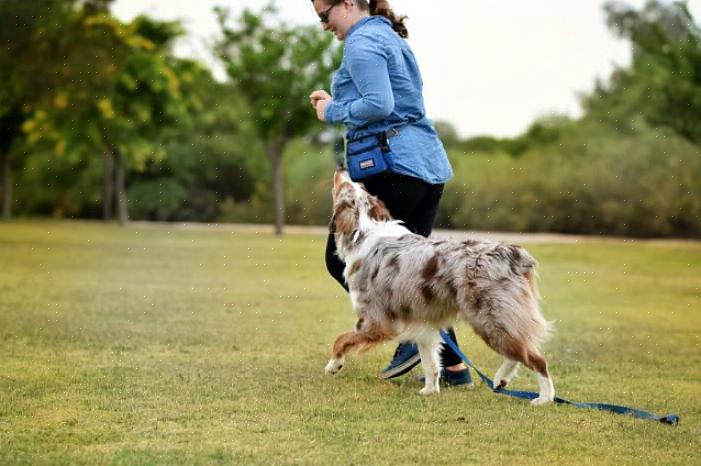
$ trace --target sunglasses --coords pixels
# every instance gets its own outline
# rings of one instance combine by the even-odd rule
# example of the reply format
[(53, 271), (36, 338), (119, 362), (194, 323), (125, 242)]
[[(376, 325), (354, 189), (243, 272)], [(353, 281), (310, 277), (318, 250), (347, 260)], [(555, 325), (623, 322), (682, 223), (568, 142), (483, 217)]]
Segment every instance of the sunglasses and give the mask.
[(329, 21), (329, 15), (332, 9), (336, 6), (340, 4), (342, 2), (338, 2), (333, 4), (328, 8), (324, 11), (318, 14), (319, 19), (322, 24), (327, 24)]

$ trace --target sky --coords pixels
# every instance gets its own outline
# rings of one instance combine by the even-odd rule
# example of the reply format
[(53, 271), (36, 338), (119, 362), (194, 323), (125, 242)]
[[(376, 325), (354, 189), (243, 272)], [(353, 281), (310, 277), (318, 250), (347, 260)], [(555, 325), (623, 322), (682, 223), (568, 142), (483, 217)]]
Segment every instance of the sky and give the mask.
[[(508, 137), (523, 133), (536, 118), (562, 113), (575, 117), (581, 114), (579, 95), (592, 91), (596, 78), (605, 80), (617, 66), (627, 66), (630, 61), (630, 44), (616, 37), (606, 27), (602, 0), (393, 0), (391, 4), (396, 13), (408, 15), (409, 42), (417, 58), (424, 82), (424, 95), (428, 118), (452, 123), (462, 137), (488, 134), (500, 137)], [(216, 75), (223, 79), (224, 74), (208, 52), (208, 47), (217, 37), (219, 30), (213, 10), (214, 6), (225, 6), (235, 15), (246, 7), (256, 10), (267, 2), (258, 0), (116, 0), (111, 11), (125, 22), (141, 13), (161, 19), (181, 19), (189, 33), (176, 47), (177, 55), (195, 57), (211, 65)], [(290, 24), (319, 24), (309, 0), (277, 0), (281, 19)], [(697, 23), (701, 17), (701, 0), (690, 0), (688, 4)], [(626, 0), (628, 4), (640, 9), (645, 0)]]

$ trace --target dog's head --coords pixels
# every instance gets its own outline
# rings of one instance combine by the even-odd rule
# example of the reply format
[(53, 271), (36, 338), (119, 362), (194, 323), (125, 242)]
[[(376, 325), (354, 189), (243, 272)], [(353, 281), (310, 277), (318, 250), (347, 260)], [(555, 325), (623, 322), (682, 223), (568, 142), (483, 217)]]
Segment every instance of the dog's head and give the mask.
[(337, 169), (334, 175), (334, 180), (332, 192), (333, 200), (333, 214), (330, 227), (333, 233), (349, 234), (359, 229), (361, 218), (365, 217), (376, 222), (391, 221), (392, 217), (383, 202), (366, 191), (364, 184), (353, 182), (345, 170)]

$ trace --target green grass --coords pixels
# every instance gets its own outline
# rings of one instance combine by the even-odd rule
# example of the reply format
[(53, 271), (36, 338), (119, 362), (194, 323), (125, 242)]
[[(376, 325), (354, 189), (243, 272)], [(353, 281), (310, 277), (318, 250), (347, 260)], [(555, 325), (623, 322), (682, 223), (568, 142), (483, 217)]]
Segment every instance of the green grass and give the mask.
[[(557, 332), (545, 347), (558, 395), (581, 401), (603, 401), (633, 406), (662, 414), (677, 412), (682, 420), (677, 428), (614, 414), (557, 406), (533, 408), (526, 402), (494, 395), (480, 385), (473, 391), (446, 389), (438, 397), (424, 398), (417, 393), (421, 386), (409, 380), (383, 382), (375, 376), (391, 355), (392, 345), (350, 361), (342, 373), (332, 378), (322, 373), (334, 336), (355, 324), (346, 294), (327, 275), (323, 264), (324, 237), (288, 235), (280, 239), (266, 233), (125, 228), (91, 223), (0, 222), (0, 464), (417, 464), (690, 464), (698, 462), (701, 414), (701, 243), (638, 243), (611, 241), (527, 246), (539, 260), (545, 315), (557, 322)], [(462, 324), (457, 328), (461, 344), (478, 365), (492, 375), (500, 360)], [(535, 379), (523, 369), (514, 387), (535, 390)]]

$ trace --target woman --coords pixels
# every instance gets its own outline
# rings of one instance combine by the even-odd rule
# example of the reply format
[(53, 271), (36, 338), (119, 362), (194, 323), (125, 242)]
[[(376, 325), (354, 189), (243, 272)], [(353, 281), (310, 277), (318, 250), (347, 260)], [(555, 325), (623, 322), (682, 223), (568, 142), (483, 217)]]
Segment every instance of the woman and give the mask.
[[(345, 125), (347, 139), (356, 139), (368, 135), (387, 131), (390, 147), (395, 156), (391, 172), (363, 181), (369, 192), (383, 201), (393, 217), (403, 221), (409, 230), (427, 237), (431, 232), (444, 184), (453, 174), (444, 149), (430, 121), (426, 119), (422, 94), (422, 80), (413, 54), (404, 38), (409, 37), (403, 18), (397, 18), (386, 1), (348, 0), (311, 0), (325, 30), (335, 33), (337, 39), (345, 42), (343, 61), (333, 78), (331, 96), (325, 90), (315, 90), (309, 97), (320, 121)], [(407, 343), (399, 345), (391, 362), (380, 374), (380, 378), (392, 378), (406, 373), (421, 361), (415, 344)], [(443, 368), (442, 380), (451, 385), (473, 385), (469, 371), (454, 352), (445, 346), (441, 354)], [(343, 276), (344, 263), (337, 257), (334, 236), (329, 234), (326, 251), (326, 262), (329, 272), (344, 288), (348, 289)], [(450, 328), (449, 333), (455, 339), (455, 333)]]

